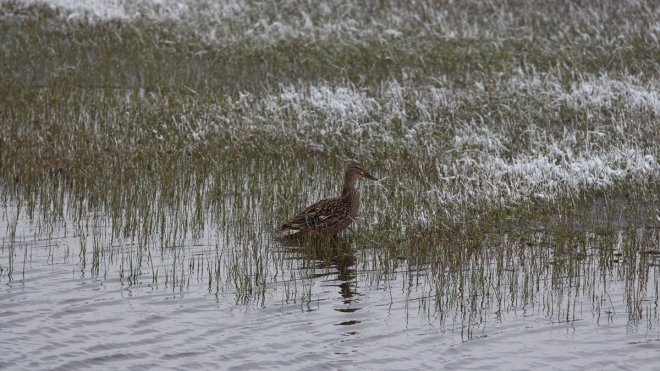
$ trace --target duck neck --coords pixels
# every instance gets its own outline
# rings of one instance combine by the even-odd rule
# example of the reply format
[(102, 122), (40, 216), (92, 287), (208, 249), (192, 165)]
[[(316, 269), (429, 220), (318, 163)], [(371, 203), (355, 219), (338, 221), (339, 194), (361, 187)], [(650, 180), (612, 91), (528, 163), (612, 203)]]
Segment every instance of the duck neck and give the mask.
[(355, 185), (357, 180), (357, 176), (354, 175), (347, 172), (345, 175), (345, 178), (343, 187), (342, 196), (345, 196), (349, 194), (355, 193), (356, 191)]

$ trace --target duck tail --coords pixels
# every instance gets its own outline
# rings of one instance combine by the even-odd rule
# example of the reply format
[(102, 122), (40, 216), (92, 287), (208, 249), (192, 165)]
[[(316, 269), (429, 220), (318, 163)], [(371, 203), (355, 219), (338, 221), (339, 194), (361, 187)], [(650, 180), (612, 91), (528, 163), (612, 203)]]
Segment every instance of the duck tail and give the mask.
[(301, 230), (299, 229), (293, 229), (286, 225), (285, 224), (282, 228), (274, 232), (273, 235), (274, 238), (279, 239), (288, 237), (293, 236), (301, 232)]

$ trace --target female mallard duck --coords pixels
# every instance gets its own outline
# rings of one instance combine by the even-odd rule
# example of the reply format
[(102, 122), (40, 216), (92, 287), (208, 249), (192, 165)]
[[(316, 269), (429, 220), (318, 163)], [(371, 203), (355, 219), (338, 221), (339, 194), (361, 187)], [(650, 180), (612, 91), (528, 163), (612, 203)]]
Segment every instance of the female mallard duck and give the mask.
[(358, 215), (359, 199), (358, 191), (355, 186), (358, 177), (374, 180), (379, 180), (367, 172), (358, 161), (348, 161), (345, 170), (343, 190), (340, 197), (324, 199), (313, 204), (287, 221), (274, 235), (279, 238), (290, 236), (297, 236), (309, 234), (316, 235), (334, 236), (351, 225)]

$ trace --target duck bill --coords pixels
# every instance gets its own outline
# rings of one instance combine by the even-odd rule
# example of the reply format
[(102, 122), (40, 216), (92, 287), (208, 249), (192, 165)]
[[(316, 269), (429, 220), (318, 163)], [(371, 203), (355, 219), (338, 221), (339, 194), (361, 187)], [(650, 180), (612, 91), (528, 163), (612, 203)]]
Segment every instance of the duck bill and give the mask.
[(367, 179), (376, 181), (379, 179), (366, 172), (362, 172), (361, 175), (362, 177)]

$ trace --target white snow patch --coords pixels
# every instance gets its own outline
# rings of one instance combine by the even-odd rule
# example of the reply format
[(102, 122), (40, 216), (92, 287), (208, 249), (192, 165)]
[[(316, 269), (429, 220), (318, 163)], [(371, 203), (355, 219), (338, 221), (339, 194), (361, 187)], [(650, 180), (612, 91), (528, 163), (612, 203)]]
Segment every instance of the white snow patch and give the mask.
[(642, 86), (632, 78), (622, 81), (610, 79), (606, 76), (601, 76), (600, 78), (583, 81), (572, 84), (570, 92), (563, 98), (570, 106), (577, 107), (585, 106), (611, 108), (618, 102), (626, 106), (638, 109), (647, 109), (657, 114), (660, 114), (660, 84), (654, 84), (656, 88), (652, 90)]
[(462, 159), (456, 169), (463, 169), (459, 174), (472, 195), (480, 195), (493, 199), (503, 196), (515, 201), (532, 196), (542, 194), (545, 199), (567, 196), (587, 190), (602, 190), (625, 181), (643, 183), (660, 177), (660, 166), (653, 155), (645, 154), (637, 148), (628, 148), (623, 150), (614, 150), (573, 158), (566, 162), (556, 163), (549, 157), (545, 155), (532, 156), (522, 155), (509, 161), (494, 155), (481, 161)]
[(291, 110), (302, 114), (310, 110), (320, 113), (327, 119), (336, 120), (351, 120), (355, 121), (363, 119), (375, 111), (378, 111), (379, 107), (375, 99), (367, 97), (366, 93), (347, 87), (333, 87), (324, 84), (317, 86), (312, 86), (306, 89), (302, 89), (291, 86), (284, 87), (282, 92), (277, 96), (271, 96), (268, 100), (271, 102), (277, 102), (277, 107), (286, 106)]
[(645, 109), (660, 115), (660, 80), (652, 78), (643, 81), (634, 76), (627, 76), (621, 79), (612, 79), (608, 75), (594, 76), (587, 76), (573, 82), (566, 90), (553, 74), (525, 74), (521, 72), (508, 80), (503, 82), (500, 87), (504, 91), (508, 90), (515, 93), (530, 94), (545, 98), (549, 105), (556, 106), (562, 102), (572, 108), (578, 109), (589, 108), (606, 108), (610, 109), (617, 106), (630, 107), (637, 109)]
[(107, 20), (114, 19), (127, 20), (139, 16), (139, 13), (130, 13), (126, 6), (125, 1), (117, 0), (23, 0), (20, 2), (30, 5), (45, 5), (55, 9), (62, 9), (69, 13), (67, 19), (83, 18), (90, 15), (100, 19)]

